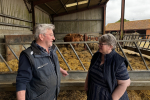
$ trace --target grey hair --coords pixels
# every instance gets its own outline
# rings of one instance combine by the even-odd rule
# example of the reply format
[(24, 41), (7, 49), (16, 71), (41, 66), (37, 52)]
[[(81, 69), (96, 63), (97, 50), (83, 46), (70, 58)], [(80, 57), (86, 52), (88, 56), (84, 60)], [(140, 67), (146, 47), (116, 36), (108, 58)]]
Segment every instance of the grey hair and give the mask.
[(115, 49), (116, 47), (117, 42), (116, 39), (112, 34), (108, 33), (109, 34), (105, 34), (99, 37), (99, 42), (103, 43), (104, 42), (108, 44), (108, 45), (112, 45), (114, 47), (111, 49)]
[(39, 34), (41, 34), (45, 35), (45, 34), (47, 31), (47, 29), (51, 30), (49, 29), (54, 30), (55, 28), (56, 27), (52, 24), (37, 24), (34, 29), (35, 33), (34, 31), (34, 35), (35, 39), (38, 39), (39, 38)]

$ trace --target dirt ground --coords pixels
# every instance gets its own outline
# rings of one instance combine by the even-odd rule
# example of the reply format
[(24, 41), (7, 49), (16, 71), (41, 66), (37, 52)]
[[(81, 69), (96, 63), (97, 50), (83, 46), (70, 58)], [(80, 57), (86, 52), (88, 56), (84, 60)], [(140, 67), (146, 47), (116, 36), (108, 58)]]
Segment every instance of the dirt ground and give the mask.
[[(81, 91), (75, 90), (77, 91), (73, 90), (68, 90), (66, 91), (60, 91), (59, 95), (58, 96), (58, 100), (86, 100), (87, 98), (86, 93), (85, 91)], [(127, 91), (129, 99), (130, 100), (150, 100), (150, 90), (129, 90)], [(16, 93), (14, 92), (0, 92), (0, 100), (16, 100)]]

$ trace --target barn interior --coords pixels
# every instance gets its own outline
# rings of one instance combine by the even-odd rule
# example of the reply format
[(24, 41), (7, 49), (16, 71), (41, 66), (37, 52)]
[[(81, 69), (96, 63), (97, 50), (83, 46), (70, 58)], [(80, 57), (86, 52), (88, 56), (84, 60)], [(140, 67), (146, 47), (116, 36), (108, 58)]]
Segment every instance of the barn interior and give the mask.
[[(17, 73), (19, 56), (21, 51), (29, 47), (31, 42), (34, 38), (33, 37), (34, 31), (34, 26), (39, 23), (51, 23), (55, 25), (55, 29), (54, 31), (56, 40), (54, 42), (58, 49), (57, 52), (59, 58), (59, 62), (61, 67), (68, 71), (69, 76), (65, 77), (62, 77), (61, 84), (61, 91), (58, 97), (58, 100), (86, 100), (86, 93), (83, 88), (85, 79), (92, 55), (98, 50), (98, 47), (96, 38), (100, 36), (105, 33), (106, 7), (106, 5), (109, 0), (0, 0), (0, 21), (1, 19), (0, 26), (0, 70), (0, 97), (5, 99), (1, 100), (15, 100), (15, 78)], [(129, 62), (128, 70), (132, 83), (128, 89), (128, 93), (130, 100), (149, 100), (150, 94), (150, 80), (149, 76), (150, 76), (149, 70), (150, 66), (149, 50), (150, 40), (145, 39), (139, 39), (139, 36), (132, 35), (117, 42), (125, 45), (118, 45), (118, 53), (127, 58)], [(73, 34), (75, 33), (84, 36), (83, 41), (64, 42), (64, 37), (68, 34)], [(79, 47), (74, 47), (73, 43), (76, 44), (79, 43)], [(133, 52), (127, 50), (125, 49), (130, 48)], [(67, 47), (63, 44), (67, 44), (70, 46)], [(134, 44), (137, 43), (138, 47)], [(140, 63), (134, 63), (138, 61)], [(123, 28), (120, 30), (123, 31)]]

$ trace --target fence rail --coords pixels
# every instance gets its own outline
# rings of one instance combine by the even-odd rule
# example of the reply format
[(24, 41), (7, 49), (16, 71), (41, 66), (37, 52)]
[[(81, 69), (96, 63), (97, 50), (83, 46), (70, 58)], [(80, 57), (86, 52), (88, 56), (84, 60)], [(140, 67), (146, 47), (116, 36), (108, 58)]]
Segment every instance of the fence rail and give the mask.
[[(146, 70), (149, 70), (149, 68), (145, 61), (145, 60), (141, 52), (142, 51), (140, 50), (144, 48), (141, 48), (141, 45), (140, 42), (143, 41), (149, 43), (147, 48), (145, 49), (148, 50), (149, 50), (150, 40), (150, 39), (137, 39), (139, 40), (135, 39), (137, 40), (117, 40), (117, 45), (119, 49), (127, 60), (130, 68), (132, 72), (133, 70), (133, 69), (123, 49), (125, 46), (131, 46), (131, 45), (128, 44), (131, 42), (132, 44), (132, 47), (133, 47), (137, 49), (139, 54), (141, 55), (139, 56), (143, 59), (142, 60), (144, 63)], [(63, 45), (66, 44), (70, 45), (71, 48), (79, 61), (85, 72), (87, 70), (84, 65), (79, 56), (76, 50), (75, 51), (75, 47), (71, 44), (78, 44), (76, 43), (83, 44), (84, 44), (83, 49), (86, 45), (87, 49), (91, 55), (92, 57), (93, 55), (91, 48), (89, 46), (90, 43), (98, 43), (98, 41), (84, 41), (82, 42), (56, 42), (52, 43), (56, 46), (58, 52), (65, 63), (69, 70), (72, 70), (69, 65), (64, 56), (61, 52), (61, 51), (58, 45), (63, 44)], [(13, 52), (13, 54), (17, 60), (19, 60), (18, 55), (17, 57), (15, 50), (14, 52), (13, 48), (11, 48), (14, 47), (13, 45), (21, 45), (24, 49), (28, 48), (25, 46), (31, 44), (29, 43), (8, 43), (10, 44), (6, 43), (0, 43), (0, 45), (5, 45), (5, 47), (9, 48), (11, 52), (12, 54)], [(6, 60), (6, 58), (2, 56), (5, 55), (0, 53), (0, 57), (2, 60), (2, 62), (4, 62), (11, 73), (12, 72), (14, 71), (8, 66), (10, 65), (6, 62), (5, 58)], [(128, 45), (126, 45), (127, 43)], [(11, 47), (11, 46), (11, 45), (13, 46)]]

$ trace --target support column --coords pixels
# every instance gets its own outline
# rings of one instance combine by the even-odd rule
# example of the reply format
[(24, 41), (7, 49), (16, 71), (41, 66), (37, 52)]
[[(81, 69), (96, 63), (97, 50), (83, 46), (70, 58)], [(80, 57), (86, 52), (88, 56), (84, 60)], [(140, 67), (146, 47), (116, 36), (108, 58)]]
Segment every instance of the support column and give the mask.
[(103, 26), (102, 31), (103, 33), (101, 34), (105, 34), (105, 30), (106, 18), (106, 3), (103, 7)]
[(125, 0), (122, 0), (121, 13), (121, 17), (120, 30), (120, 40), (124, 39), (123, 38), (124, 26), (124, 16), (125, 4)]
[[(86, 33), (84, 35), (84, 41), (87, 41), (88, 39), (88, 37)], [(87, 47), (85, 43), (84, 46), (84, 50), (87, 50)]]
[(35, 13), (34, 4), (32, 0), (31, 4), (32, 16), (32, 21), (33, 33), (34, 34), (35, 21)]
[[(54, 26), (54, 17), (55, 16), (51, 15), (51, 22)], [(55, 33), (55, 30), (53, 30), (54, 35), (55, 39), (56, 39), (55, 35), (56, 37)], [(52, 41), (55, 42), (55, 40)]]

